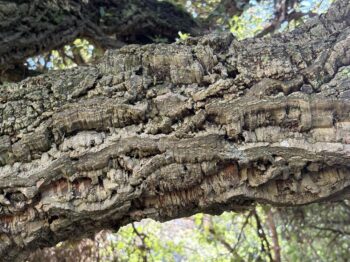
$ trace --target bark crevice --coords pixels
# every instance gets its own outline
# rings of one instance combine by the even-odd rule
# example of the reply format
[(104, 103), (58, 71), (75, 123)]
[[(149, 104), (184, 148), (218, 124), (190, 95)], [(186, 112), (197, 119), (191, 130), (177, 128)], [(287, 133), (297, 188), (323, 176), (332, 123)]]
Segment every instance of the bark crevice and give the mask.
[[(98, 65), (52, 73), (25, 80), (20, 83), (3, 85), (0, 106), (0, 254), (9, 261), (35, 248), (52, 245), (73, 235), (90, 235), (103, 228), (117, 228), (130, 222), (148, 217), (163, 221), (200, 212), (219, 213), (225, 210), (242, 210), (258, 202), (284, 206), (298, 205), (346, 197), (349, 186), (350, 132), (350, 89), (348, 84), (350, 73), (349, 3), (341, 0), (335, 3), (329, 13), (310, 22), (293, 32), (268, 38), (238, 41), (229, 34), (214, 34), (175, 44), (132, 45), (108, 52)], [(342, 20), (333, 20), (332, 14), (341, 7)]]

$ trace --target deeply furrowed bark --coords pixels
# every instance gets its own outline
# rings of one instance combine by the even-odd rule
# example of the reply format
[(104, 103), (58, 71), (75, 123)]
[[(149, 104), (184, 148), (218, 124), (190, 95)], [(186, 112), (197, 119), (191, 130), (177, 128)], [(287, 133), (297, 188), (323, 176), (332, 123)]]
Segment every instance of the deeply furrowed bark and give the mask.
[(242, 210), (257, 202), (289, 206), (347, 197), (350, 181), (349, 171), (350, 145), (350, 26), (350, 3), (341, 0), (336, 2), (327, 14), (311, 21), (293, 32), (269, 38), (237, 41), (229, 34), (210, 35), (178, 44), (167, 45), (127, 46), (117, 51), (109, 51), (99, 65), (57, 72), (29, 79), (17, 84), (1, 85), (0, 108), (0, 256), (5, 261), (19, 259), (35, 248), (53, 245), (59, 241), (74, 237), (88, 236), (104, 228), (116, 229), (130, 222), (147, 217), (162, 221), (202, 212), (217, 214), (225, 210)]
[(22, 65), (26, 58), (43, 53), (70, 43), (78, 37), (87, 38), (100, 47), (105, 49), (112, 48), (117, 48), (127, 43), (148, 43), (153, 42), (158, 38), (173, 41), (178, 35), (178, 30), (194, 34), (198, 33), (198, 26), (187, 12), (166, 2), (159, 2), (155, 0), (88, 0), (60, 0), (54, 1), (48, 0), (34, 1), (30, 0), (18, 1), (8, 1), (0, 0), (0, 76), (5, 79), (20, 71), (18, 74), (24, 74), (23, 69), (17, 69), (16, 64)]

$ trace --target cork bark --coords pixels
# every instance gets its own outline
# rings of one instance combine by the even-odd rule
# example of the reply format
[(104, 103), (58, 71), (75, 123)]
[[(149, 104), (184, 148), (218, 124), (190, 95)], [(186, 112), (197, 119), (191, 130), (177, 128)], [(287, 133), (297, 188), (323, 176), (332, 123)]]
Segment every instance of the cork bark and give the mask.
[(0, 256), (3, 261), (20, 260), (36, 248), (55, 245), (59, 241), (92, 235), (102, 229), (117, 229), (123, 225), (145, 218), (164, 221), (201, 212), (216, 214), (230, 210), (241, 211), (258, 202), (281, 206), (289, 206), (347, 198), (350, 184), (350, 5), (347, 0), (337, 0), (327, 14), (315, 18), (294, 31), (268, 38), (238, 41), (229, 34), (213, 34), (175, 44), (130, 45), (114, 51), (108, 51), (100, 64), (51, 73), (16, 83), (2, 85), (0, 99)]

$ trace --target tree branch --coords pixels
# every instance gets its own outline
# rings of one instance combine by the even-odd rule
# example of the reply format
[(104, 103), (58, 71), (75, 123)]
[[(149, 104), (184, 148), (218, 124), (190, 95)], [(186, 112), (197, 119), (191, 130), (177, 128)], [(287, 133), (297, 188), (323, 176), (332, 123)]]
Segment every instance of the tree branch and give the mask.
[(247, 5), (248, 6), (250, 1), (248, 0), (221, 0), (220, 2), (213, 11), (212, 11), (204, 22), (207, 26), (208, 27), (215, 27), (216, 21), (218, 19), (222, 19), (226, 22), (232, 18), (234, 16), (240, 16), (243, 12)]
[(102, 49), (119, 48), (127, 43), (151, 43), (153, 38), (160, 37), (172, 42), (177, 36), (179, 31), (187, 32), (196, 35), (199, 31), (199, 27), (186, 12), (166, 2), (159, 2), (155, 0), (113, 0), (109, 1), (99, 0), (82, 1), (66, 0), (51, 1), (46, 0), (40, 1), (0, 2), (0, 70), (4, 71), (10, 69), (14, 65), (23, 64), (26, 58), (59, 48), (74, 41), (78, 37), (87, 38)]
[(269, 228), (271, 232), (271, 236), (273, 243), (274, 257), (273, 261), (276, 262), (281, 262), (281, 252), (279, 242), (278, 235), (275, 222), (274, 219), (274, 214), (272, 210), (272, 208), (271, 208), (266, 212), (267, 214), (267, 221)]
[(0, 113), (0, 256), (8, 261), (18, 260), (38, 247), (51, 246), (60, 241), (70, 238), (89, 236), (102, 229), (117, 229), (121, 226), (147, 217), (163, 221), (202, 212), (217, 214), (225, 210), (243, 211), (252, 204), (259, 202), (282, 206), (298, 205), (340, 198), (350, 185), (349, 167), (350, 151), (349, 79), (350, 61), (350, 5), (348, 1), (338, 0), (327, 14), (316, 18), (291, 33), (277, 35), (271, 38), (237, 41), (229, 34), (216, 34), (190, 39), (182, 43), (167, 45), (126, 46), (116, 51), (109, 51), (98, 65), (52, 73), (29, 79), (17, 84), (1, 85)]

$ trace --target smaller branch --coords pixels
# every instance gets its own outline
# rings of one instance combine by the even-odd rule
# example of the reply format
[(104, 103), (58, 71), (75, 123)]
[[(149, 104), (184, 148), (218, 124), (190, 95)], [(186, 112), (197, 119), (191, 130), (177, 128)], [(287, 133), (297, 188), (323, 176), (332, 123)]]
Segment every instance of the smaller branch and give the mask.
[(145, 234), (138, 231), (134, 223), (131, 223), (134, 233), (138, 236), (141, 241), (141, 245), (138, 245), (138, 247), (141, 251), (142, 255), (142, 258), (144, 262), (147, 262), (147, 256), (144, 252), (148, 250), (148, 248), (146, 244), (145, 239), (149, 237)]
[(279, 241), (275, 223), (274, 218), (274, 212), (273, 214), (272, 208), (270, 208), (267, 213), (267, 219), (268, 225), (270, 229), (272, 236), (273, 245), (274, 255), (274, 261), (279, 262), (281, 261), (281, 255)]
[(235, 16), (240, 16), (243, 12), (246, 6), (249, 5), (249, 0), (238, 1), (236, 0), (221, 0), (221, 1), (217, 6), (209, 15), (205, 20), (204, 23), (208, 27), (212, 27), (209, 29), (213, 29), (213, 25), (219, 18), (223, 18), (226, 20), (230, 19)]
[(298, 20), (306, 16), (311, 17), (309, 18), (317, 16), (317, 14), (312, 12), (308, 12), (306, 13), (293, 11), (289, 14), (285, 14), (284, 16), (276, 17), (275, 17), (273, 21), (259, 33), (258, 32), (257, 37), (262, 37), (270, 33), (272, 33), (281, 28), (281, 25), (285, 22), (289, 22), (293, 20)]
[(345, 210), (349, 215), (350, 213), (350, 205), (348, 204), (347, 204), (346, 200), (340, 202), (341, 205)]
[(349, 231), (345, 231), (340, 229), (336, 229), (331, 227), (322, 227), (318, 226), (310, 225), (310, 227), (316, 229), (324, 231), (329, 231), (334, 233), (338, 233), (344, 235), (350, 235), (350, 232)]
[[(243, 261), (243, 260), (240, 256), (236, 251), (236, 244), (233, 248), (226, 240), (226, 239), (215, 231), (212, 225), (212, 222), (211, 217), (208, 221), (209, 225), (209, 232), (213, 238), (221, 243), (231, 254), (235, 255), (236, 258), (241, 258), (239, 259)], [(244, 223), (244, 225), (241, 230), (241, 234), (244, 228), (247, 223)], [(246, 222), (248, 219), (247, 217)], [(239, 243), (239, 240), (238, 241)]]
[[(253, 212), (253, 215), (256, 221), (257, 230), (257, 234), (259, 237), (261, 241), (261, 243), (262, 251), (266, 253), (271, 261), (274, 261), (272, 257), (270, 245), (264, 230), (262, 225), (261, 220), (259, 216), (256, 211), (255, 209)], [(265, 247), (266, 244), (266, 249)]]
[(328, 240), (328, 244), (329, 248), (331, 245), (334, 246), (334, 242), (333, 244), (334, 240), (335, 240), (341, 235), (339, 233), (335, 233), (333, 237), (329, 242)]
[(251, 210), (246, 217), (245, 222), (244, 222), (238, 237), (237, 241), (233, 247), (233, 250), (235, 250), (240, 242), (240, 240), (243, 234), (244, 229), (248, 223), (249, 222), (249, 218), (252, 216), (253, 212), (252, 210)]
[(234, 253), (235, 251), (227, 241), (221, 236), (217, 234), (213, 228), (210, 228), (209, 231), (215, 239), (219, 241), (230, 253)]
[(321, 256), (320, 256), (315, 248), (312, 243), (312, 240), (308, 238), (304, 235), (303, 234), (303, 238), (305, 238), (310, 247), (314, 254), (319, 260), (320, 261), (324, 261)]

